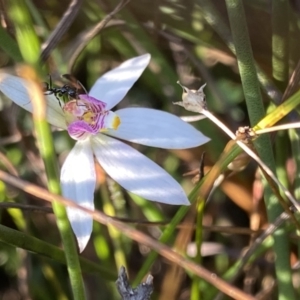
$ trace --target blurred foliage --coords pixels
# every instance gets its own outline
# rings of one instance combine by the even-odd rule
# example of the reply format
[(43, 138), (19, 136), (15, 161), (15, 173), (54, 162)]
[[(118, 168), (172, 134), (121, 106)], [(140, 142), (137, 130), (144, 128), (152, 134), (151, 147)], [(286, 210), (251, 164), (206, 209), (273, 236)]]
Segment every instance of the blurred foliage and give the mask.
[[(73, 22), (55, 46), (48, 59), (39, 65), (43, 81), (48, 81), (47, 74), (51, 74), (57, 86), (63, 84), (60, 75), (70, 71), (88, 90), (99, 76), (127, 59), (148, 52), (153, 58), (148, 68), (118, 107), (138, 106), (155, 108), (171, 112), (179, 116), (192, 114), (171, 103), (181, 100), (182, 91), (176, 80), (191, 88), (198, 89), (203, 83), (207, 83), (206, 91), (208, 109), (234, 132), (240, 126), (249, 126), (249, 118), (235, 54), (231, 51), (230, 41), (226, 35), (230, 28), (225, 1), (167, 0), (131, 0), (93, 39), (85, 41), (86, 34), (120, 3), (112, 0), (85, 0)], [(222, 276), (240, 261), (243, 249), (253, 243), (256, 235), (250, 235), (250, 229), (259, 232), (269, 224), (263, 199), (263, 184), (255, 162), (251, 162), (242, 172), (225, 173), (225, 179), (212, 193), (203, 213), (202, 260), (201, 264), (212, 272)], [(300, 56), (300, 0), (282, 1), (287, 9), (288, 18), (276, 16), (271, 1), (253, 0), (244, 2), (244, 6), (251, 45), (256, 64), (268, 82), (260, 80), (263, 100), (266, 110), (277, 105), (298, 89), (299, 81), (288, 79), (297, 67)], [(71, 299), (67, 270), (63, 263), (23, 249), (0, 242), (0, 299)], [(151, 249), (135, 242), (103, 225), (95, 223), (92, 238), (82, 256), (111, 272), (110, 279), (105, 271), (83, 272), (87, 293), (87, 299), (120, 299), (112, 277), (118, 272), (119, 260), (125, 260), (130, 278), (134, 279)], [(0, 130), (1, 168), (45, 188), (47, 181), (42, 161), (36, 144), (30, 116), (1, 95), (0, 102)], [(16, 45), (18, 33), (15, 28), (19, 15), (8, 9), (6, 1), (1, 0), (0, 66), (12, 71), (23, 53), (30, 55), (27, 49), (43, 45), (60, 21), (70, 1), (46, 0), (42, 1), (28, 0), (21, 1), (28, 11), (27, 23), (39, 38), (25, 49), (18, 49)], [(165, 168), (184, 188), (188, 194), (193, 188), (192, 177), (183, 174), (199, 168), (200, 156), (205, 152), (205, 173), (217, 161), (229, 138), (208, 119), (193, 123), (195, 127), (212, 139), (207, 145), (195, 149), (172, 151), (150, 148), (138, 145), (132, 145)], [(102, 169), (98, 167), (98, 188), (95, 193), (95, 205), (99, 210), (130, 221), (168, 222), (179, 208), (150, 202), (128, 193), (107, 178)], [(269, 243), (231, 284), (260, 299), (278, 299), (278, 294), (274, 263), (276, 254)], [(58, 247), (61, 243), (54, 216), (48, 211), (8, 209), (0, 207), (0, 223)], [(279, 180), (298, 197), (299, 191), (299, 131), (272, 136)], [(155, 291), (151, 299), (189, 299), (193, 274), (186, 272), (178, 279), (178, 286), (167, 280), (172, 265), (158, 257), (150, 271), (154, 277)], [(44, 202), (0, 182), (0, 203), (8, 202), (47, 207)], [(52, 132), (58, 159), (61, 164), (74, 143), (65, 132)], [(290, 267), (299, 267), (299, 239), (293, 227), (289, 223)], [(165, 225), (140, 223), (135, 227), (158, 240)], [(200, 292), (196, 299), (215, 299), (217, 292), (212, 286), (200, 281), (197, 286)], [(285, 53), (272, 51), (279, 46), (274, 39), (275, 28), (287, 30), (282, 33)], [(296, 300), (300, 295), (300, 274), (293, 268), (292, 276)], [(186, 255), (193, 258), (196, 252), (194, 240), (188, 243)], [(299, 120), (296, 113), (285, 118), (285, 123)], [(180, 229), (174, 232), (169, 245), (173, 246)], [(86, 43), (78, 57), (73, 57), (76, 49)], [(282, 64), (276, 65), (275, 53), (284, 57), (276, 57)], [(221, 227), (231, 226), (232, 231), (227, 231)], [(281, 98), (287, 88), (289, 95)], [(219, 18), (215, 24), (211, 15)], [(175, 297), (170, 296), (175, 288)]]

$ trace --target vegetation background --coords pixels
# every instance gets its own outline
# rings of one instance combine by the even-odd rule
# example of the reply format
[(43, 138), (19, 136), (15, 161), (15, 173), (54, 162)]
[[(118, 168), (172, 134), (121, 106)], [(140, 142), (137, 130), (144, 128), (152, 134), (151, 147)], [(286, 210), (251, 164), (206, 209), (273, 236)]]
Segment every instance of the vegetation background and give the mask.
[[(270, 113), (298, 90), (300, 47), (300, 2), (296, 0), (253, 1), (229, 0), (141, 0), (121, 1), (107, 0), (65, 1), (47, 0), (41, 1), (27, 0), (1, 1), (0, 66), (12, 72), (17, 63), (26, 61), (44, 72), (41, 81), (48, 81), (47, 73), (51, 75), (57, 87), (63, 85), (60, 74), (72, 73), (88, 90), (100, 75), (132, 57), (150, 52), (152, 58), (149, 66), (118, 107), (138, 106), (159, 109), (178, 115), (195, 115), (171, 103), (181, 100), (182, 90), (177, 81), (192, 89), (197, 89), (206, 82), (207, 109), (234, 132), (241, 126), (253, 126), (266, 115), (263, 109)], [(205, 205), (191, 206), (197, 217), (191, 217), (189, 227), (198, 231), (185, 235), (186, 226), (176, 226), (166, 244), (170, 247), (164, 256), (159, 256), (147, 266), (145, 262), (152, 249), (114, 228), (95, 222), (92, 237), (86, 249), (80, 256), (90, 261), (82, 266), (87, 299), (120, 299), (115, 283), (120, 266), (125, 265), (132, 284), (139, 284), (148, 271), (154, 278), (154, 289), (151, 299), (229, 299), (230, 286), (258, 299), (300, 299), (299, 259), (300, 247), (297, 231), (297, 213), (292, 212), (296, 220), (282, 222), (276, 219), (283, 210), (278, 199), (265, 187), (271, 185), (264, 181), (255, 161), (251, 160), (242, 170), (219, 172), (225, 175), (223, 180), (216, 186)], [(63, 262), (62, 244), (55, 217), (48, 203), (0, 181), (0, 299), (73, 299), (67, 268)], [(47, 177), (36, 139), (32, 116), (1, 95), (0, 104), (0, 143), (1, 169), (41, 187), (47, 188)], [(152, 203), (124, 191), (97, 166), (98, 180), (94, 201), (98, 210), (115, 217), (136, 229), (138, 234), (145, 234), (157, 240), (178, 211), (179, 207)], [(195, 149), (171, 151), (133, 145), (168, 171), (190, 194), (194, 187), (193, 175), (188, 176), (184, 174), (203, 166), (205, 175), (220, 158), (230, 138), (208, 118), (192, 124), (212, 140), (206, 145)], [(299, 138), (297, 130), (277, 131), (265, 139), (273, 144), (269, 149), (262, 143), (255, 144), (259, 155), (271, 168), (280, 182), (299, 200)], [(180, 268), (180, 260), (170, 262), (172, 248), (198, 265), (223, 278), (230, 284), (222, 289), (212, 280), (209, 284), (190, 267)], [(57, 159), (60, 165), (75, 142), (65, 132), (52, 131)], [(284, 223), (273, 237), (263, 240), (256, 240), (273, 223), (278, 227)], [(243, 259), (246, 248), (254, 244), (255, 250), (247, 264)], [(297, 122), (299, 118), (296, 108), (293, 114), (286, 118), (283, 123)], [(256, 116), (248, 105), (257, 101), (261, 108)], [(27, 37), (22, 21), (28, 26), (31, 35)], [(42, 59), (38, 62), (30, 59), (36, 54)], [(17, 236), (10, 228), (27, 235)], [(31, 237), (37, 238), (42, 244), (35, 244)], [(275, 157), (273, 165), (265, 159)], [(37, 44), (38, 50), (30, 56)]]

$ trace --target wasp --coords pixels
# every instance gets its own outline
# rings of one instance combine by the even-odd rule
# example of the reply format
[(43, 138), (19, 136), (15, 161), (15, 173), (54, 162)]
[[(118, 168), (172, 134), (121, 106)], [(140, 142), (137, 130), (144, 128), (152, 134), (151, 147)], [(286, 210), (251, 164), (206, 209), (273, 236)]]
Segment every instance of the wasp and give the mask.
[(62, 107), (61, 102), (63, 97), (67, 96), (69, 100), (74, 99), (79, 99), (79, 94), (87, 94), (87, 92), (83, 85), (72, 75), (70, 74), (65, 74), (61, 76), (66, 79), (70, 82), (70, 84), (66, 84), (61, 87), (53, 87), (52, 80), (52, 78), (49, 74), (49, 83), (45, 82), (45, 89), (44, 93), (45, 95), (49, 95), (54, 94), (59, 103), (60, 107)]

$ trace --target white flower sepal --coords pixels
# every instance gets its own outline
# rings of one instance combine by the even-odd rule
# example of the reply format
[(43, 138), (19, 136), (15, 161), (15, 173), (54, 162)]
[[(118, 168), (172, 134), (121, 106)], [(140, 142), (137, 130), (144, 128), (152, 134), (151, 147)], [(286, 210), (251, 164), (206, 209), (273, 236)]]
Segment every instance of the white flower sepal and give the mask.
[[(147, 108), (125, 108), (111, 113), (110, 109), (119, 103), (142, 73), (150, 61), (150, 55), (146, 54), (128, 60), (99, 78), (94, 85), (88, 95), (80, 95), (80, 100), (73, 100), (66, 103), (62, 110), (54, 95), (47, 95), (47, 117), (50, 124), (67, 130), (77, 142), (63, 164), (61, 172), (61, 183), (64, 196), (89, 209), (94, 209), (94, 192), (96, 180), (94, 157), (108, 174), (125, 189), (149, 200), (176, 205), (190, 205), (186, 195), (182, 188), (167, 172), (141, 153), (119, 140), (120, 139), (149, 146), (170, 149), (183, 149), (199, 146), (210, 140), (190, 125), (184, 122), (177, 117), (169, 113)], [(26, 80), (8, 74), (0, 73), (0, 89), (8, 98), (32, 113), (32, 106), (26, 88)], [(80, 252), (84, 250), (92, 232), (92, 218), (87, 214), (77, 209), (67, 208), (68, 216), (79, 245)]]

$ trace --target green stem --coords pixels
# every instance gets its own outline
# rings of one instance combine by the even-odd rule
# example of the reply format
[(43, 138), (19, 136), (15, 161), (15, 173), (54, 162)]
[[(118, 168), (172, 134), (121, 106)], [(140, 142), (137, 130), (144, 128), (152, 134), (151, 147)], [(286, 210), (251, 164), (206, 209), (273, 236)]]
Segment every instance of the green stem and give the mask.
[[(292, 129), (289, 130), (289, 135), (291, 143), (292, 153), (293, 160), (295, 161), (296, 166), (296, 170), (300, 170), (300, 139), (299, 134), (296, 130)], [(295, 177), (293, 185), (294, 185), (294, 194), (296, 199), (300, 199), (300, 172), (295, 172)], [(298, 238), (298, 244), (297, 242), (298, 248), (298, 257), (300, 257), (300, 243)], [(298, 230), (297, 233), (297, 237), (298, 235), (299, 237), (300, 233)]]
[[(12, 229), (4, 226), (0, 224), (0, 241), (9, 245), (29, 251), (38, 255), (43, 256), (62, 264), (66, 265), (66, 259), (65, 255), (63, 251), (57, 247), (32, 236), (26, 234), (17, 230)], [(116, 272), (110, 268), (106, 268), (101, 265), (92, 262), (84, 258), (80, 257), (80, 263), (84, 271), (87, 272), (96, 274), (100, 276), (105, 280), (114, 281), (117, 276)]]
[[(53, 201), (52, 205), (57, 221), (57, 225), (59, 229), (62, 239), (67, 262), (67, 266), (74, 298), (76, 300), (80, 300), (85, 299), (85, 294), (83, 282), (79, 260), (77, 251), (77, 247), (71, 227), (67, 216), (65, 207), (61, 204), (59, 202)], [(57, 167), (57, 163), (55, 157), (52, 137), (48, 123), (43, 120), (34, 119), (35, 127), (41, 155), (44, 161), (48, 182), (49, 191), (56, 194), (61, 194)]]
[(35, 31), (31, 17), (25, 4), (23, 0), (8, 1), (8, 12), (10, 17), (14, 23), (15, 27), (16, 36), (20, 51), (25, 62), (26, 62), (38, 68), (38, 63), (40, 47), (38, 38)]
[[(275, 143), (275, 147), (276, 151), (275, 155), (276, 161), (276, 173), (279, 180), (283, 185), (286, 188), (290, 187), (289, 186), (289, 182), (286, 167), (286, 158), (287, 160), (289, 150), (288, 147), (282, 147), (282, 145), (287, 145), (290, 143), (289, 142), (286, 131), (282, 131), (277, 133)], [(282, 196), (284, 197), (284, 195), (282, 192)]]
[(17, 44), (2, 26), (0, 26), (0, 46), (5, 52), (8, 55), (16, 62), (21, 62), (22, 60), (22, 56)]
[(272, 38), (272, 61), (273, 77), (280, 82), (283, 88), (284, 88), (288, 80), (289, 68), (289, 6), (289, 2), (286, 0), (278, 0), (272, 2), (272, 25), (273, 29)]
[[(197, 209), (198, 215), (197, 213), (196, 231), (195, 235), (196, 249), (196, 256), (194, 260), (197, 264), (201, 264), (202, 263), (202, 259), (201, 248), (203, 240), (203, 224), (202, 224), (204, 212), (205, 205), (205, 201), (201, 201), (198, 205)], [(191, 300), (199, 300), (201, 299), (201, 295), (200, 284), (201, 280), (202, 279), (197, 276), (193, 276), (193, 278), (191, 290)]]
[(245, 18), (242, 3), (240, 0), (226, 0), (227, 7), (236, 53), (243, 88), (246, 102), (249, 114), (251, 126), (255, 124), (264, 117), (265, 113), (261, 95), (260, 90), (259, 84), (256, 72), (255, 63), (253, 57)]
[(296, 14), (291, 11), (290, 10), (289, 17), (289, 74), (291, 74), (295, 69), (299, 60), (299, 46), (298, 39), (300, 32), (298, 25), (298, 18), (297, 14)]
[[(107, 227), (113, 246), (113, 249), (115, 261), (118, 271), (123, 265), (126, 269), (127, 268), (126, 257), (123, 248), (122, 237), (122, 233), (113, 226), (109, 225)], [(101, 193), (103, 204), (103, 212), (107, 215), (114, 217), (116, 216), (115, 208), (114, 207), (110, 199), (108, 190), (106, 185), (102, 184), (104, 185), (101, 185)]]
[[(265, 113), (261, 95), (254, 61), (250, 44), (246, 22), (243, 5), (241, 0), (226, 0), (227, 9), (237, 56), (238, 64), (251, 124), (255, 124), (264, 117)], [(278, 299), (295, 299), (289, 259), (289, 244), (288, 237), (284, 229), (280, 229), (274, 233), (274, 249), (276, 256), (275, 266), (278, 283)], [(270, 139), (267, 135), (259, 138), (255, 144), (260, 157), (271, 169), (275, 174), (275, 163)], [(270, 187), (266, 186), (264, 194), (269, 222), (273, 222), (282, 210), (276, 198), (272, 193)]]

